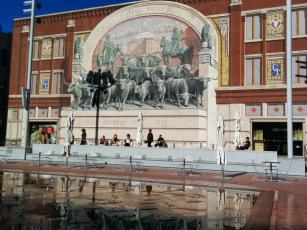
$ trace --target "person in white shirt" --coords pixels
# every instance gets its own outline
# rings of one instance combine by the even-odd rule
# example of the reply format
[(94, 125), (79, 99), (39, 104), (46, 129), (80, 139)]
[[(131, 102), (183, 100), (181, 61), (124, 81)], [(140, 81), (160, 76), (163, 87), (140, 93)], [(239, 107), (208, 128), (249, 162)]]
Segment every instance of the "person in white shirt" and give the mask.
[(132, 140), (129, 133), (128, 135), (127, 133), (127, 136), (125, 140), (124, 141), (124, 146), (132, 146)]

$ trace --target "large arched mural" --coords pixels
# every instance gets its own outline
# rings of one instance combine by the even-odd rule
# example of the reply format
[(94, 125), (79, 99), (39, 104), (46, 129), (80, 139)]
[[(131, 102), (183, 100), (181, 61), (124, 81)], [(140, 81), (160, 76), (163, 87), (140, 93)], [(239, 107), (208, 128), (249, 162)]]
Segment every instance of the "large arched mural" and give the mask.
[[(187, 108), (196, 108), (203, 107), (203, 96), (209, 81), (217, 78), (207, 71), (200, 71), (200, 52), (205, 48), (209, 53), (209, 60), (215, 60), (217, 56), (216, 42), (217, 38), (214, 28), (206, 18), (193, 8), (178, 3), (164, 2), (156, 2), (149, 4), (145, 2), (120, 9), (107, 17), (97, 25), (90, 34), (75, 34), (73, 74), (75, 83), (69, 86), (69, 91), (74, 97), (74, 108), (89, 109), (94, 93), (93, 78), (86, 75), (90, 69), (95, 72), (101, 69), (110, 69), (116, 79), (116, 84), (104, 91), (100, 98), (100, 107), (108, 110), (117, 109), (121, 110), (130, 109), (148, 109), (157, 108), (164, 109)], [(80, 95), (75, 95), (77, 90)]]
[(87, 76), (88, 72), (109, 68), (116, 79), (116, 84), (101, 93), (100, 98), (100, 106), (101, 110), (99, 125), (103, 133), (109, 137), (116, 133), (120, 136), (124, 136), (129, 133), (135, 136), (134, 130), (136, 126), (136, 119), (141, 109), (144, 119), (144, 128), (153, 128), (156, 134), (161, 134), (167, 139), (169, 146), (180, 146), (184, 147), (201, 146), (210, 146), (216, 143), (215, 137), (217, 110), (215, 88), (219, 85), (217, 80), (219, 73), (218, 32), (216, 27), (202, 14), (188, 5), (170, 1), (144, 1), (121, 8), (101, 20), (91, 32), (83, 32), (75, 33), (74, 42), (73, 79), (69, 86), (69, 90), (73, 95), (72, 106), (76, 110), (75, 115), (77, 119), (76, 127), (86, 127), (89, 137), (94, 136), (94, 132), (97, 128), (91, 100), (95, 94), (95, 85)]

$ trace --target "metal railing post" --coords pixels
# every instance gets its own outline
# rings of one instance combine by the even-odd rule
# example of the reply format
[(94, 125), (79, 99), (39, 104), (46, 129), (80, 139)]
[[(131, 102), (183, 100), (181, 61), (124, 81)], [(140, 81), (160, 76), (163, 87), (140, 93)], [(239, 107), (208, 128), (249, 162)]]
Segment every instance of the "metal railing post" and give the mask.
[(38, 164), (40, 167), (41, 163), (40, 165), (41, 156), (41, 152), (39, 152), (38, 162), (39, 160)]
[(132, 157), (131, 155), (129, 159), (130, 163), (130, 172), (132, 172)]
[(87, 169), (87, 153), (85, 156), (85, 166)]

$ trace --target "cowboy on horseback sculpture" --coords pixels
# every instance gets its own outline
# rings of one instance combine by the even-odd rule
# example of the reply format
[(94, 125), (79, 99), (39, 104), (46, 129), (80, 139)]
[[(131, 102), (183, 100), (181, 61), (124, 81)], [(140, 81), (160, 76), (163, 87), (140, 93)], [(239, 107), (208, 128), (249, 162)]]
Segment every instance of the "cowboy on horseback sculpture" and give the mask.
[(162, 52), (163, 60), (165, 65), (169, 66), (170, 57), (171, 58), (179, 58), (181, 62), (181, 64), (191, 64), (193, 56), (194, 47), (192, 44), (189, 48), (181, 44), (181, 38), (180, 31), (178, 28), (174, 28), (173, 31), (172, 36), (170, 41), (163, 36), (161, 40), (160, 46), (163, 48)]

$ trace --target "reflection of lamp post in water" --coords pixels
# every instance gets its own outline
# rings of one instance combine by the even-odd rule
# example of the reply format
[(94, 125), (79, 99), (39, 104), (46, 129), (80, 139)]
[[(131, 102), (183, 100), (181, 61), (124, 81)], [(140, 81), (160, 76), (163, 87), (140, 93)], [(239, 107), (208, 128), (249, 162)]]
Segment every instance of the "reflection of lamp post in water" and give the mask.
[[(226, 193), (223, 187), (223, 186), (217, 190), (216, 199), (217, 197), (216, 202), (217, 202), (216, 206), (218, 211), (218, 215), (219, 215), (222, 222), (224, 225), (224, 221), (225, 215), (224, 217), (225, 207), (226, 196), (225, 192)], [(218, 225), (220, 222), (219, 220)]]
[(149, 196), (152, 190), (152, 185), (146, 185), (146, 191), (148, 196)]
[(114, 195), (116, 188), (116, 187), (118, 183), (113, 182), (109, 182), (109, 186), (111, 187), (111, 190)]
[(243, 204), (243, 202), (242, 195), (237, 193), (234, 196), (233, 205), (234, 203), (235, 213), (235, 223), (234, 225), (235, 229), (241, 229), (241, 208)]
[(95, 202), (96, 188), (96, 179), (93, 183), (92, 188), (92, 202), (94, 203)]
[(227, 164), (225, 151), (224, 146), (224, 142), (225, 124), (223, 118), (224, 117), (220, 114), (218, 117), (217, 124), (217, 153), (216, 158), (218, 166), (219, 165), (221, 165), (222, 173), (222, 178), (224, 178), (224, 165), (226, 165)]

